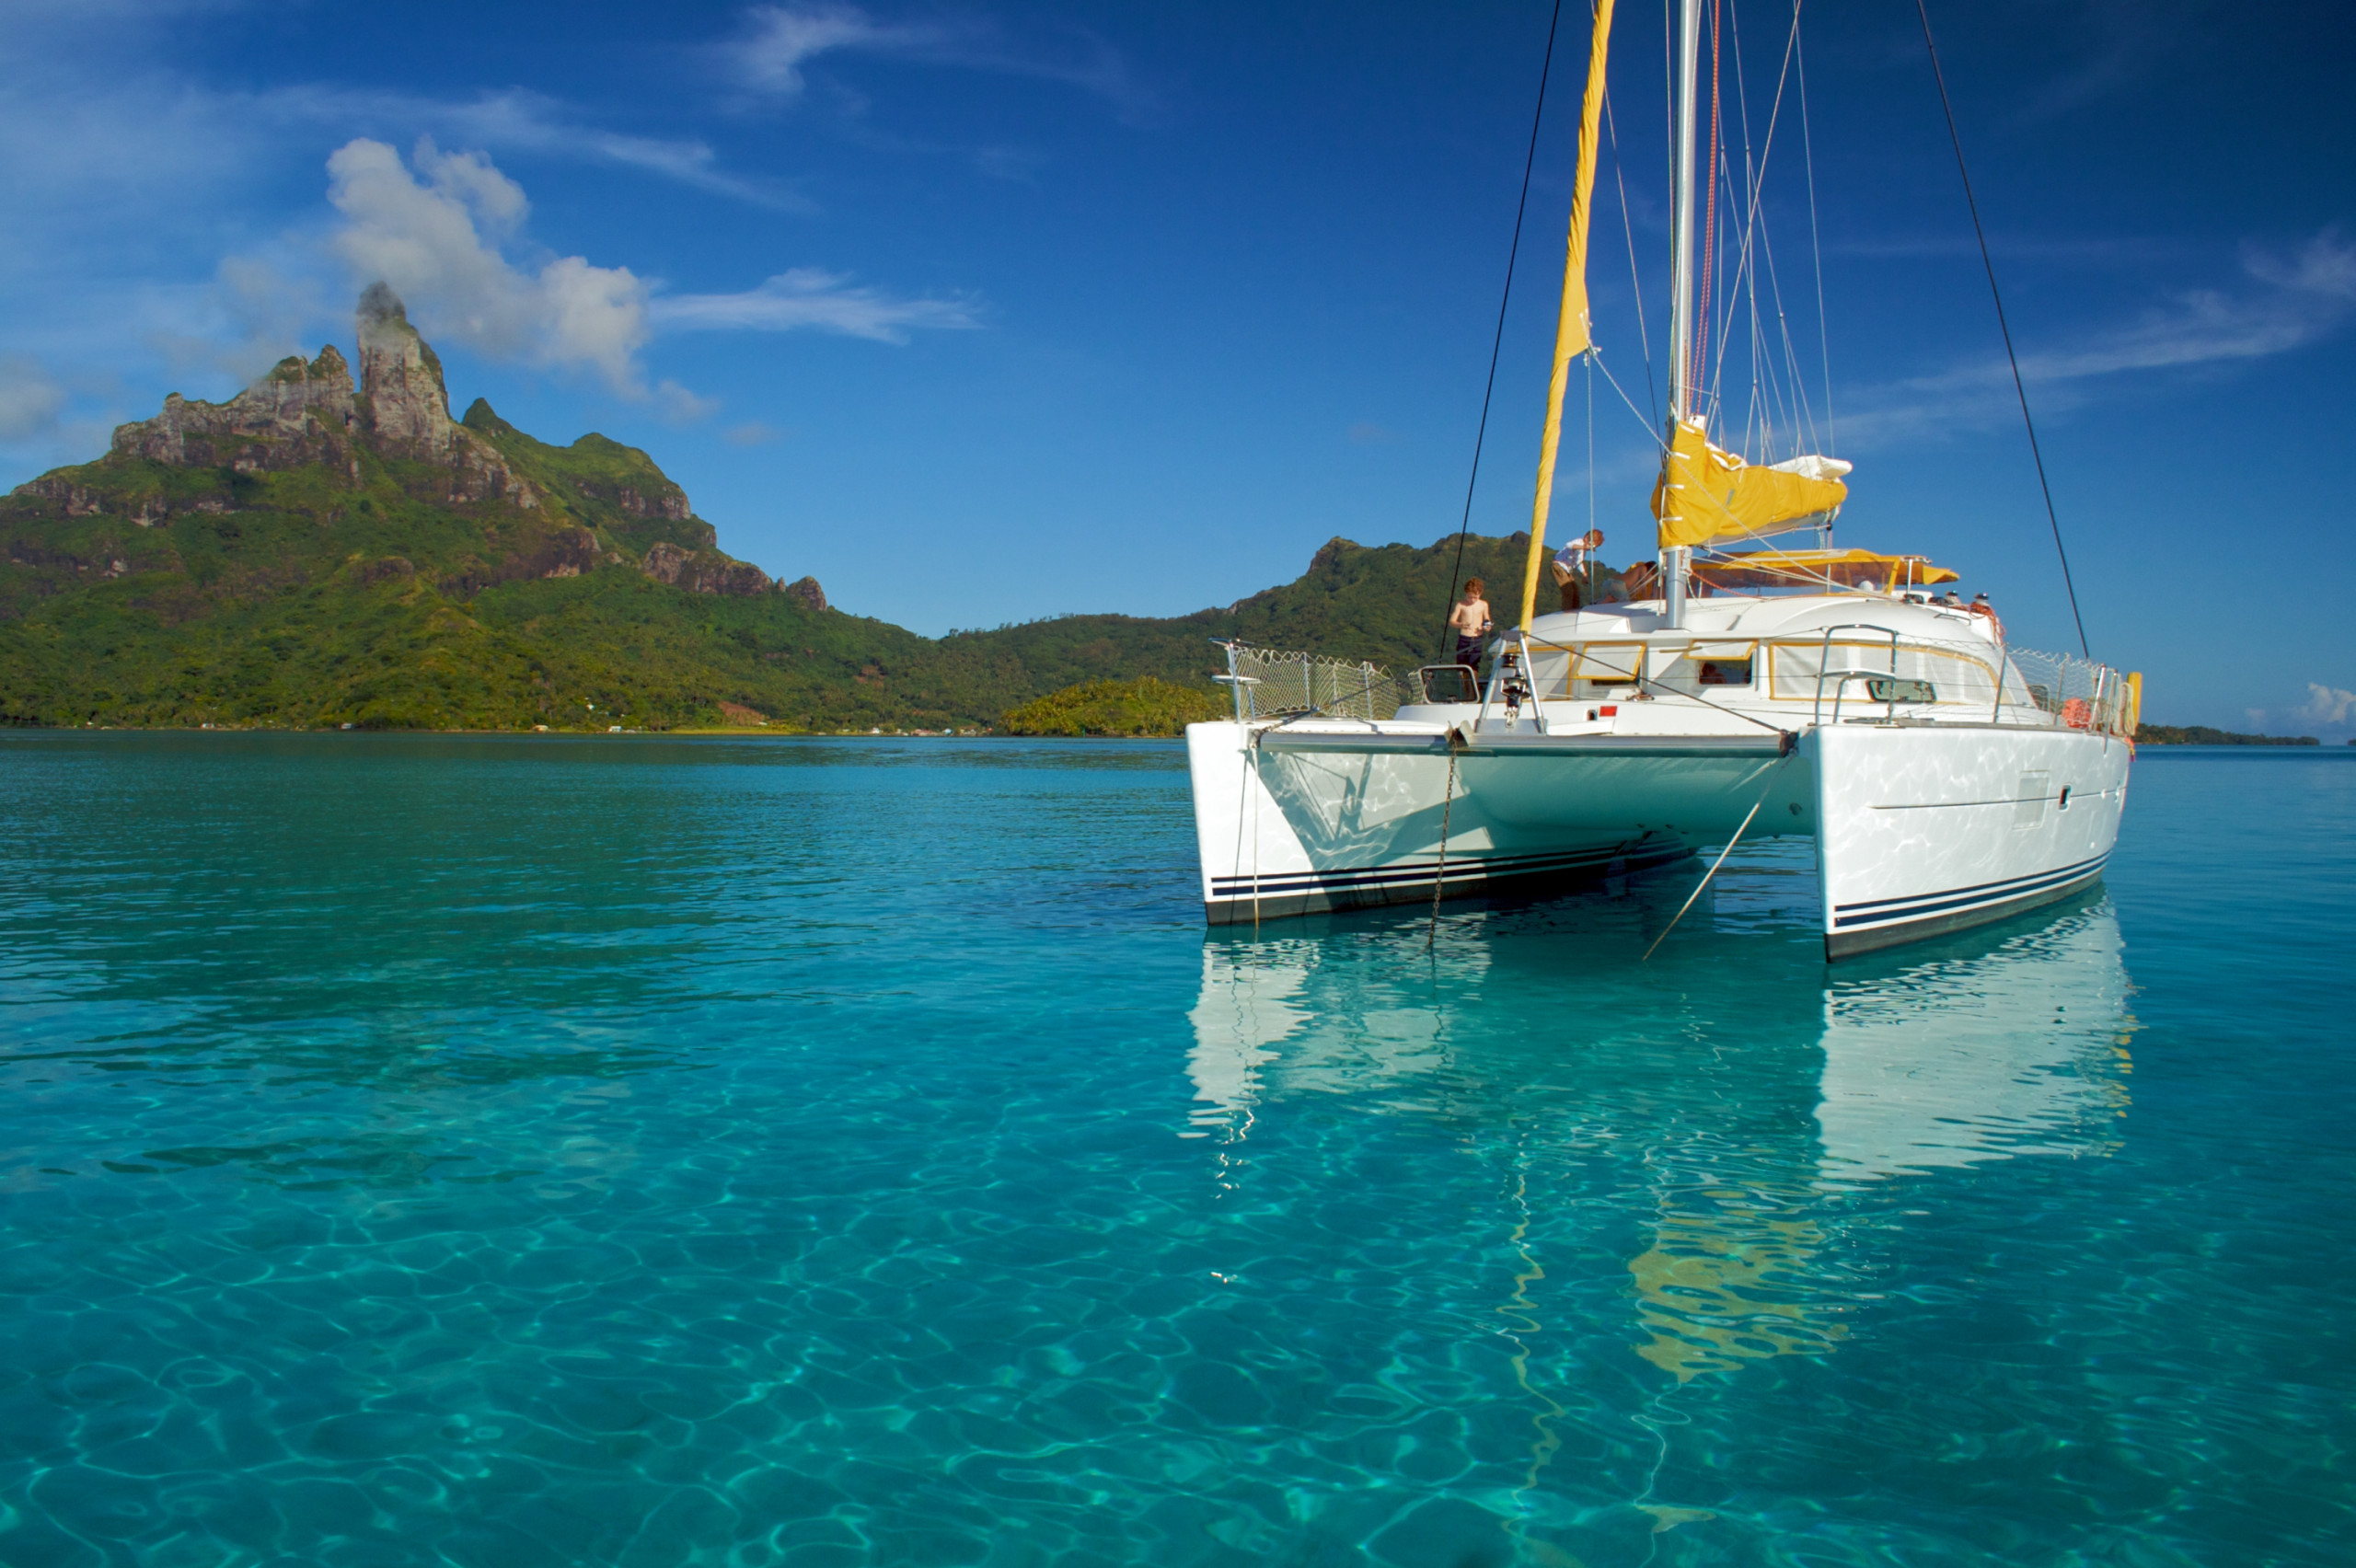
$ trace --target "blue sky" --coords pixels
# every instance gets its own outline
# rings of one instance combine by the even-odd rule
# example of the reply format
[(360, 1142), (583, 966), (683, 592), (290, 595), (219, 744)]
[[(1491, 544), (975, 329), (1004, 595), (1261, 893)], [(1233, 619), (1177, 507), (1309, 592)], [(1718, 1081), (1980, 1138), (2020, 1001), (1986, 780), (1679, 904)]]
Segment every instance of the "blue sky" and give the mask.
[[(0, 37), (0, 483), (101, 453), (111, 423), (150, 414), (167, 390), (221, 398), (283, 352), (350, 340), (349, 303), (369, 276), (390, 275), (446, 362), (456, 405), (479, 396), (547, 440), (596, 430), (649, 449), (737, 553), (784, 577), (815, 573), (839, 605), (931, 632), (1083, 609), (1178, 614), (1291, 579), (1327, 536), (1428, 544), (1458, 521), (1547, 19), (1545, 6), (267, 5), (219, 0), (12, 0)], [(2356, 409), (2356, 111), (2347, 92), (2356, 31), (2337, 6), (1952, 0), (1933, 9), (2097, 657), (2147, 672), (2150, 718), (2345, 735), (2356, 725), (2347, 427)], [(1789, 74), (1760, 202), (1810, 414), (1840, 452), (1856, 462), (1842, 542), (1928, 552), (1992, 594), (2018, 642), (2065, 650), (2075, 640), (1911, 4), (1811, 3), (1801, 14), (1807, 123)], [(1666, 262), (1661, 9), (1623, 6), (1593, 279), (1604, 363), (1639, 405), (1657, 380)], [(1573, 0), (1544, 128), (1473, 525), (1497, 534), (1526, 525), (1566, 205), (1586, 14)], [(1590, 470), (1585, 378), (1575, 379), (1553, 532), (1586, 526), (1590, 493), (1613, 560), (1648, 553), (1652, 435), (1599, 379)], [(1761, 144), (1792, 24), (1789, 6), (1729, 6), (1725, 101)]]

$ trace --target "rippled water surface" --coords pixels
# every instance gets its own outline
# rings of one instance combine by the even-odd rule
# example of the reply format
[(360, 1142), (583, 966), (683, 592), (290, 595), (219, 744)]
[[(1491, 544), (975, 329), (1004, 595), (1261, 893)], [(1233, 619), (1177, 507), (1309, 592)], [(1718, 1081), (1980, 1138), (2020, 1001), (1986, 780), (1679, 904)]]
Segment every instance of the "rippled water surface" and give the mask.
[(1640, 959), (1699, 874), (1688, 868), (1547, 903), (1451, 907), (1432, 941), (1412, 909), (1206, 937), (1195, 900), (1183, 753), (1163, 745), (6, 734), (0, 755), (0, 1563), (43, 1564), (2216, 1564), (2356, 1561), (2356, 1091), (2347, 983), (2356, 945), (2356, 754), (2145, 752), (2107, 890), (2024, 922), (1827, 969), (1813, 928), (1806, 848), (1739, 857), (1648, 963)]

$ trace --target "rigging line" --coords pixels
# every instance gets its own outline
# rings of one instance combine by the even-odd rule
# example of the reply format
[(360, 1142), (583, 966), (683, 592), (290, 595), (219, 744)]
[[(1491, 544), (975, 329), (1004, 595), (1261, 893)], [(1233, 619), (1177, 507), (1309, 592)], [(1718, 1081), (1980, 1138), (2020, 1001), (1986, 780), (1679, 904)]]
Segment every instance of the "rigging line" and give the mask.
[(1432, 952), (1436, 942), (1437, 928), (1443, 892), (1450, 820), (1460, 750), (1463, 743), (1459, 729), (1452, 726), (1448, 732), (1449, 764), (1444, 795), (1443, 820), (1433, 888), (1433, 899), (1426, 944), (1426, 953)]
[[(1771, 105), (1770, 114), (1754, 166), (1748, 169), (1747, 214), (1738, 281), (1749, 289), (1751, 301), (1754, 401), (1758, 401), (1758, 384), (1762, 376), (1768, 381), (1766, 448), (1772, 450), (1773, 422), (1777, 409), (1788, 416), (1791, 411), (1779, 381), (1774, 375), (1760, 326), (1758, 291), (1761, 258), (1764, 258), (1775, 314), (1780, 321), (1783, 312), (1779, 280), (1775, 277), (1770, 234), (1760, 214), (1763, 186), (1780, 121), (1780, 110), (1791, 82), (1793, 57), (1797, 37), (1798, 0), (1795, 0), (1794, 16)], [(1738, 100), (1742, 116), (1747, 165), (1750, 161), (1747, 101), (1741, 61), (1738, 12), (1734, 30)], [(1796, 442), (1799, 421), (1791, 419)]]
[[(1740, 287), (1739, 275), (1730, 278), (1721, 272), (1715, 287), (1723, 295), (1722, 309), (1717, 300), (1712, 302), (1719, 329), (1715, 358), (1710, 362), (1709, 381), (1714, 407), (1723, 415), (1723, 375), (1728, 339)], [(1733, 173), (1729, 157), (1721, 150), (1718, 165), (1713, 168), (1713, 180), (1722, 167), (1726, 176), (1727, 190), (1727, 199), (1730, 207), (1735, 200)]]
[(1715, 861), (1677, 914), (1647, 950), (1641, 962), (1646, 962), (1690, 909), (1718, 871), (1764, 803), (1767, 792), (1771, 790), (1784, 762), (1788, 760), (1788, 754), (1771, 767), (1768, 789), (1762, 792)]
[(1665, 455), (1669, 452), (1669, 445), (1659, 433), (1660, 426), (1657, 421), (1647, 416), (1645, 410), (1638, 409), (1625, 390), (1620, 386), (1609, 369), (1601, 361), (1600, 350), (1591, 349), (1588, 353), (1598, 367), (1602, 369), (1606, 379)]
[(1730, 28), (1737, 90), (1737, 114), (1745, 160), (1742, 190), (1738, 199), (1730, 188), (1730, 204), (1741, 201), (1742, 232), (1736, 268), (1729, 281), (1732, 291), (1725, 330), (1726, 342), (1730, 347), (1734, 315), (1743, 300), (1748, 299), (1750, 329), (1745, 344), (1750, 357), (1750, 377), (1744, 428), (1745, 451), (1767, 449), (1749, 445), (1761, 421), (1759, 352), (1757, 281), (1751, 271), (1751, 242), (1758, 225), (1760, 187), (1765, 166), (1763, 152), (1755, 156), (1750, 141), (1746, 75), (1741, 49), (1738, 3), (1734, 8)]
[[(1771, 236), (1761, 231), (1761, 252), (1774, 302), (1774, 313), (1783, 347), (1784, 373), (1789, 380), (1785, 408), (1793, 413), (1795, 442), (1798, 441), (1804, 424), (1807, 448), (1817, 448), (1815, 410), (1809, 402), (1806, 382), (1791, 331), (1787, 306), (1781, 294), (1779, 272), (1773, 259)], [(1796, 445), (1795, 455), (1801, 450)]]
[(1657, 423), (1659, 405), (1642, 294), (1640, 274), (1633, 236), (1633, 222), (1625, 189), (1624, 169), (1616, 140), (1616, 124), (1613, 119), (1607, 82), (1603, 102), (1605, 120), (1613, 156), (1614, 171), (1623, 219), (1623, 228), (1631, 267), (1636, 319), (1646, 364), (1649, 402), (1656, 410), (1655, 419)]
[(1595, 454), (1595, 429), (1594, 354), (1588, 355), (1587, 392), (1588, 482), (1589, 506), (1589, 534), (1595, 533), (1597, 526), (1597, 489)]
[(1917, 0), (1923, 29), (1980, 248), (2025, 423), (2083, 653), (2091, 658), (2058, 521), (2022, 378), (2002, 302), (1992, 261), (1972, 190), (1956, 122), (1927, 15), (1926, 0)]
[(1789, 424), (1794, 445), (1792, 455), (1799, 455), (1804, 427), (1808, 436), (1813, 434), (1812, 411), (1808, 409), (1790, 335), (1787, 312), (1781, 295), (1779, 274), (1773, 259), (1771, 236), (1762, 226), (1759, 251), (1772, 299), (1776, 339), (1780, 340), (1783, 354), (1780, 366), (1775, 361), (1772, 344), (1762, 356), (1765, 375), (1775, 407)]
[(1819, 231), (1807, 93), (1805, 78), (1804, 47), (1800, 44), (1799, 5), (1796, 0), (1793, 35), (1799, 96), (1817, 294), (1819, 313), (1820, 361), (1825, 375), (1825, 452), (1829, 456), (1837, 455), (1829, 356), (1829, 324), (1825, 310), (1820, 235)]
[[(1693, 352), (1690, 363), (1698, 366), (1708, 363), (1707, 344), (1711, 317), (1714, 313), (1713, 273), (1715, 256), (1721, 110), (1720, 94), (1721, 20), (1723, 0), (1712, 0), (1711, 89), (1707, 197), (1701, 259), (1702, 273)], [(1714, 402), (1716, 383), (1712, 380)]]
[[(1448, 597), (1451, 606), (1457, 596), (1470, 515), (1491, 406), (1512, 284), (1549, 80), (1552, 56), (1558, 30), (1562, 0), (1554, 0), (1515, 223), (1481, 413)], [(1446, 630), (1442, 631), (1441, 657), (1449, 653)]]

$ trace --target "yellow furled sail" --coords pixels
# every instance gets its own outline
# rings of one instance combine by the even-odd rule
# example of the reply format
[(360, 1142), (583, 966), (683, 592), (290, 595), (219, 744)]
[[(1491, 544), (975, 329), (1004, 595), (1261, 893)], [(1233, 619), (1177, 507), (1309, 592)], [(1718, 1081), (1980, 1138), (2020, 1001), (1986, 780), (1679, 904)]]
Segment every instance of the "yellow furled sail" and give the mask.
[(1844, 460), (1807, 455), (1770, 466), (1754, 466), (1708, 442), (1702, 419), (1680, 419), (1652, 499), (1658, 547), (1694, 546), (1754, 537), (1840, 507), (1848, 493), (1842, 478), (1853, 467)]
[(1915, 555), (1888, 555), (1862, 548), (1763, 549), (1693, 560), (1692, 576), (1721, 591), (1818, 585), (1872, 586), (1885, 591), (1958, 582), (1958, 572)]
[(1570, 363), (1592, 346), (1585, 270), (1598, 152), (1598, 144), (1613, 0), (1598, 0), (1592, 30), (1590, 60), (1585, 89), (1561, 304), (1530, 530), (1530, 541), (1521, 599), (1519, 625), (1528, 628), (1533, 617), (1541, 566), (1545, 558), (1545, 540)]

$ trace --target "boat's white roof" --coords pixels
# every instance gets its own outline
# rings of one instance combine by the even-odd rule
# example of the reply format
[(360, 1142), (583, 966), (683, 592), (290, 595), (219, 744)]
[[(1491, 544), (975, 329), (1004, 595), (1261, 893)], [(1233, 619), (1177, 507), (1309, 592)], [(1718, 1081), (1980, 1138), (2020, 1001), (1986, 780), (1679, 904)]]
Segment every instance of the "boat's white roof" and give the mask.
[(1962, 609), (1912, 602), (1895, 596), (1866, 593), (1796, 595), (1750, 595), (1724, 593), (1687, 599), (1683, 627), (1673, 630), (1666, 625), (1665, 607), (1659, 599), (1601, 605), (1573, 613), (1537, 615), (1529, 630), (1533, 640), (1556, 643), (1651, 638), (1722, 637), (1745, 640), (1815, 632), (1836, 627), (1862, 625), (1896, 632), (1906, 638), (1937, 641), (1996, 640), (1992, 618)]

